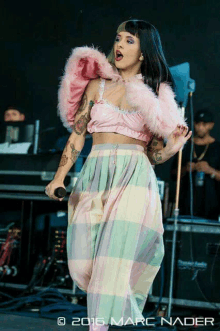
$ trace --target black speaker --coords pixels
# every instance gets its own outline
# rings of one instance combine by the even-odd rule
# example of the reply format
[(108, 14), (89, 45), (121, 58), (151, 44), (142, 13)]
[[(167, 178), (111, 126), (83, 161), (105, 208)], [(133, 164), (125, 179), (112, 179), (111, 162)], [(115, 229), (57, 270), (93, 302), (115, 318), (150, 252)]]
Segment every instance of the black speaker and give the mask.
[[(176, 242), (173, 290), (173, 295), (174, 303), (192, 306), (196, 306), (214, 308), (220, 308), (220, 223), (208, 220), (197, 218), (193, 220), (185, 219), (179, 219), (177, 223)], [(152, 294), (151, 301), (157, 301), (152, 299), (158, 299), (160, 295), (161, 284), (164, 284), (162, 296), (162, 302), (168, 302), (169, 294), (172, 245), (173, 239), (174, 221), (171, 217), (164, 226), (165, 229), (164, 234), (165, 256), (164, 255), (163, 265), (156, 277), (152, 287)]]

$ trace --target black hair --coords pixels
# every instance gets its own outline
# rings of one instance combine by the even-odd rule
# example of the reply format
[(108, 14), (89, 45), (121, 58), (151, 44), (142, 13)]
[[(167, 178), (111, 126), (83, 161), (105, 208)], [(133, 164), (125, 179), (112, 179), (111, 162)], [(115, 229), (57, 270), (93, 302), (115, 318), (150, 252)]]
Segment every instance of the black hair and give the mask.
[[(144, 59), (141, 66), (141, 73), (144, 78), (144, 83), (149, 85), (158, 96), (159, 87), (161, 82), (168, 82), (171, 87), (175, 90), (175, 83), (165, 58), (163, 50), (159, 33), (155, 27), (151, 24), (143, 20), (131, 19), (120, 24), (117, 30), (117, 34), (120, 31), (125, 31), (130, 33), (136, 36), (140, 39), (140, 46)], [(108, 57), (109, 62), (114, 65), (112, 54), (113, 56), (112, 50)]]

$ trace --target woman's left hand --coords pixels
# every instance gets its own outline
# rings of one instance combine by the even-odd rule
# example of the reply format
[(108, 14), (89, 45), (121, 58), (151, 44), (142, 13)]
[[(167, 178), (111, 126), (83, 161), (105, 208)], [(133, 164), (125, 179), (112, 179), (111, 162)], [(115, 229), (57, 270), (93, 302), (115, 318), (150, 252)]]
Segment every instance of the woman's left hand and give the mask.
[(192, 131), (188, 131), (190, 132), (187, 134), (188, 128), (185, 126), (181, 125), (177, 125), (176, 129), (172, 131), (172, 133), (168, 136), (167, 143), (165, 148), (167, 152), (171, 155), (175, 155), (182, 147), (192, 135)]

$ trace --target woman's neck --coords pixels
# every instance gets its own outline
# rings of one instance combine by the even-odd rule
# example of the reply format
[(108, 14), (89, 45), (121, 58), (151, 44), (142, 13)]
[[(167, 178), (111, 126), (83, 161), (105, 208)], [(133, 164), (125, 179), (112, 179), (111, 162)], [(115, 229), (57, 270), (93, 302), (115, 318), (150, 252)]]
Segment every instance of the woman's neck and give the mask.
[(130, 70), (124, 70), (118, 69), (118, 73), (121, 75), (122, 79), (126, 80), (138, 74), (141, 74), (141, 70), (140, 68), (137, 73), (137, 70), (135, 67), (134, 69)]

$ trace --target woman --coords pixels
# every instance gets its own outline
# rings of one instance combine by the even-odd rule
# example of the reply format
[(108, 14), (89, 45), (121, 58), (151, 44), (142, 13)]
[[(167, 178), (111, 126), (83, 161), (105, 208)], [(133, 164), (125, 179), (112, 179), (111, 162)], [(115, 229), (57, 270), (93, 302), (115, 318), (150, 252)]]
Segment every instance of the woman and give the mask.
[[(178, 112), (178, 107), (174, 99), (175, 95), (171, 87), (173, 81), (164, 57), (159, 35), (154, 26), (142, 20), (131, 20), (122, 23), (118, 28), (113, 48), (107, 58), (95, 48), (85, 47), (75, 48), (67, 62), (59, 91), (59, 112), (64, 125), (72, 132), (67, 143), (54, 179), (46, 188), (47, 195), (54, 199), (61, 200), (55, 197), (53, 193), (58, 186), (64, 187), (64, 178), (78, 157), (84, 145), (86, 132), (91, 132), (93, 139), (93, 145), (70, 196), (68, 204), (67, 252), (70, 275), (79, 287), (87, 293), (87, 306), (90, 322), (90, 330), (108, 330), (109, 324), (118, 325), (134, 324), (141, 320), (150, 287), (160, 267), (164, 254), (162, 212), (157, 182), (152, 165), (163, 163), (177, 153), (190, 137), (192, 132), (187, 133), (188, 129), (187, 124)], [(163, 138), (168, 140), (164, 148)]]

